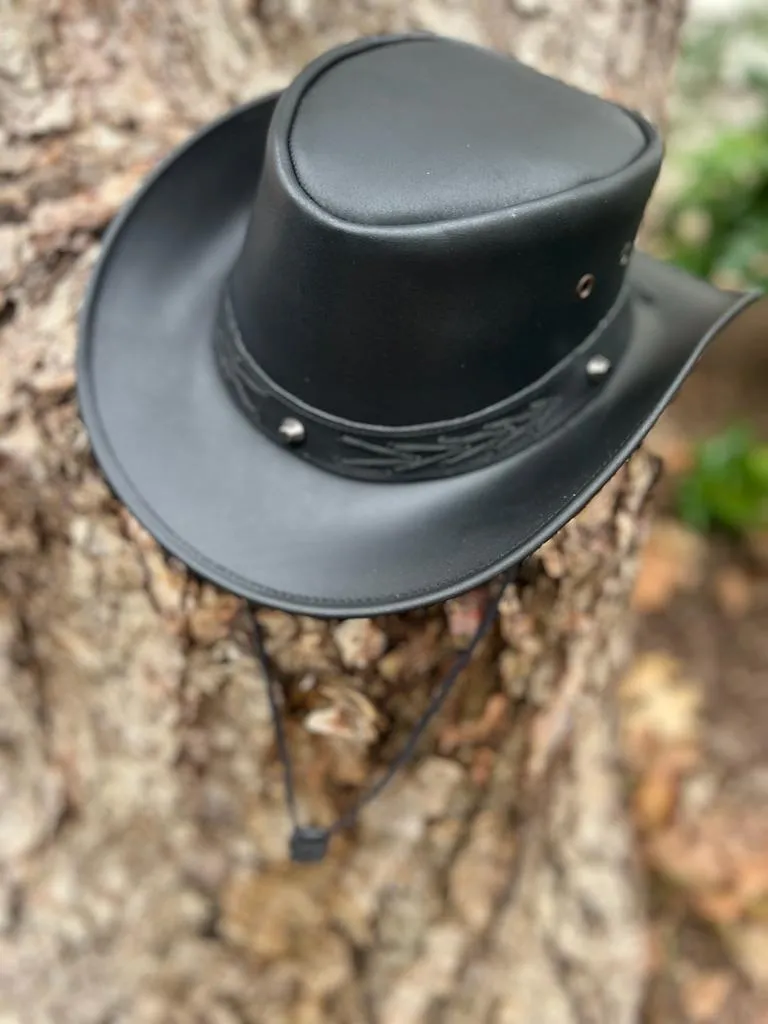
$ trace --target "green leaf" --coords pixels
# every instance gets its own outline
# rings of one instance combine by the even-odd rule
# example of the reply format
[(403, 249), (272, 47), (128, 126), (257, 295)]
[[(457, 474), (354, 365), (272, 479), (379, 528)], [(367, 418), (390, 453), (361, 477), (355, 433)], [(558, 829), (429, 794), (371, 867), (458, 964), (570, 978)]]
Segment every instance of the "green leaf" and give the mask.
[(768, 524), (768, 445), (757, 443), (749, 429), (741, 425), (735, 425), (724, 432), (705, 441), (697, 447), (692, 470), (679, 484), (676, 504), (681, 518), (699, 530), (706, 531), (718, 526), (737, 533)]
[(746, 465), (747, 471), (753, 483), (757, 489), (764, 491), (768, 496), (768, 445), (758, 445), (746, 454)]

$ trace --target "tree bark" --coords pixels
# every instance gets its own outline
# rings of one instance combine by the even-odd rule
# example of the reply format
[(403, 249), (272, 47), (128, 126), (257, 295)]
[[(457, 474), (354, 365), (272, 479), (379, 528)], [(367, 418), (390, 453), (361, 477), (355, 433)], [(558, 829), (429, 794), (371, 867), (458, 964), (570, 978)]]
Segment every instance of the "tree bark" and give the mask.
[[(507, 49), (543, 69), (660, 118), (685, 0), (416, 0), (0, 0), (0, 981), (1, 1024), (464, 1024), (630, 1024), (638, 1018), (645, 961), (642, 909), (623, 799), (615, 720), (615, 684), (630, 651), (629, 598), (655, 465), (640, 452), (581, 514), (529, 562), (452, 701), (408, 770), (365, 812), (355, 832), (336, 839), (326, 864), (299, 868), (285, 862), (288, 826), (265, 694), (242, 637), (240, 604), (171, 563), (108, 493), (91, 460), (72, 394), (76, 313), (104, 226), (147, 169), (192, 128), (235, 102), (277, 85), (323, 48), (360, 33), (423, 27)], [(440, 608), (374, 621), (328, 623), (264, 612), (264, 624), (284, 685), (304, 816), (322, 822), (335, 816), (398, 748), (485, 598), (482, 591)]]

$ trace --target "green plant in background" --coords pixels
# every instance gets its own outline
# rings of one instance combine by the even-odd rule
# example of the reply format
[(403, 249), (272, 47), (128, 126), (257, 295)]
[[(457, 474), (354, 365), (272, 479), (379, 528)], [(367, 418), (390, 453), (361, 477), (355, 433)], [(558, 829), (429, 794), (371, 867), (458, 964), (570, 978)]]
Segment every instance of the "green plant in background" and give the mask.
[[(668, 258), (696, 274), (733, 287), (768, 287), (768, 13), (756, 12), (724, 24), (706, 27), (688, 41), (680, 68), (679, 83), (681, 116), (677, 127), (684, 132), (686, 118), (695, 124), (713, 121), (718, 128), (710, 140), (674, 157), (684, 186), (668, 206), (662, 219), (660, 240)], [(731, 120), (741, 122), (733, 128)]]
[(683, 479), (678, 489), (678, 510), (682, 519), (697, 529), (707, 531), (717, 527), (737, 534), (768, 526), (768, 444), (758, 442), (747, 427), (735, 426), (726, 431), (701, 443), (696, 450), (694, 464), (691, 470)]
[[(690, 160), (689, 187), (670, 207), (664, 225), (666, 249), (671, 260), (698, 275), (742, 287), (768, 287), (768, 117), (753, 127), (722, 133), (709, 148)], [(768, 108), (768, 87), (765, 101)]]
[[(666, 257), (696, 274), (728, 287), (768, 289), (768, 9), (699, 28), (688, 40), (679, 69), (677, 111), (669, 154), (681, 183), (660, 219), (660, 243)], [(692, 468), (677, 486), (677, 505), (680, 518), (701, 531), (719, 529), (738, 534), (768, 527), (768, 444), (758, 441), (748, 427), (739, 424), (697, 445)]]

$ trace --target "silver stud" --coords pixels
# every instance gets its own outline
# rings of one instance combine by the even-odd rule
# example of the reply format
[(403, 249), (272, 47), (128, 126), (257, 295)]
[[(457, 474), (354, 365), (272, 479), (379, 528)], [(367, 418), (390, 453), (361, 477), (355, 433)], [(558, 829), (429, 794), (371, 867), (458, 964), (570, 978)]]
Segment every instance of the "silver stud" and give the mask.
[(591, 357), (586, 364), (586, 372), (589, 379), (596, 382), (603, 379), (610, 373), (612, 366), (611, 361), (604, 355), (599, 354)]
[(619, 262), (621, 266), (626, 266), (629, 264), (633, 248), (633, 242), (626, 242), (622, 249)]
[(576, 287), (576, 293), (579, 298), (583, 300), (588, 298), (592, 293), (595, 283), (595, 276), (592, 274), (585, 274), (580, 279)]
[(297, 419), (293, 417), (287, 417), (280, 424), (278, 431), (282, 439), (288, 444), (292, 446), (298, 446), (305, 440), (306, 432), (304, 425)]

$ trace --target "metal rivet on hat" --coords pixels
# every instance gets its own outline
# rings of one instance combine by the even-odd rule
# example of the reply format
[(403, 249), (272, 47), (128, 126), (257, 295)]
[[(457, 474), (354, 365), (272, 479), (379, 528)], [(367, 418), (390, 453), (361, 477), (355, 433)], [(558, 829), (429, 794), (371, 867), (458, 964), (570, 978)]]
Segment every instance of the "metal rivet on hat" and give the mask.
[(591, 294), (595, 284), (595, 276), (592, 274), (585, 274), (580, 279), (576, 287), (576, 293), (580, 299), (587, 299)]
[(598, 381), (607, 376), (612, 367), (611, 361), (604, 355), (598, 354), (590, 358), (586, 365), (586, 373), (590, 380), (594, 381)]
[(622, 249), (620, 257), (620, 265), (624, 266), (628, 265), (633, 249), (633, 242), (626, 242)]
[(305, 440), (306, 432), (304, 425), (297, 419), (293, 417), (287, 417), (280, 424), (278, 431), (282, 439), (288, 444), (292, 446), (300, 445)]

